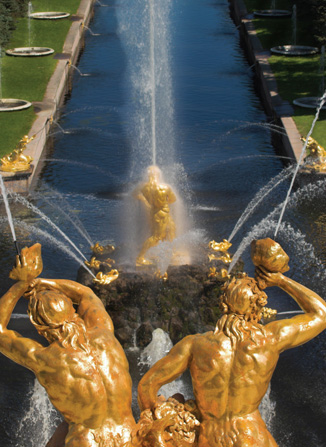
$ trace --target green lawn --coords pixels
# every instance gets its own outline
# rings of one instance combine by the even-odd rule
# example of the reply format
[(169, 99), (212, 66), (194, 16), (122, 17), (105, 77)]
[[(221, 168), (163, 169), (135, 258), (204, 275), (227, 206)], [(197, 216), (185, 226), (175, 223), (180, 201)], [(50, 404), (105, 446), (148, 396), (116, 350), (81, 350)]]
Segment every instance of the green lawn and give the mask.
[[(57, 20), (30, 20), (30, 38), (32, 46), (52, 47), (56, 52), (50, 56), (30, 58), (22, 57), (13, 57), (5, 55), (5, 49), (25, 46), (29, 45), (29, 22), (27, 17), (19, 20), (11, 40), (7, 47), (2, 49), (1, 67), (2, 93), (2, 98), (16, 98), (31, 101), (42, 101), (47, 84), (56, 66), (57, 62), (53, 57), (56, 53), (61, 52), (67, 34), (72, 22), (69, 18)], [(23, 135), (27, 134), (35, 118), (33, 107), (27, 110), (16, 112), (0, 112), (0, 157), (13, 150)], [(63, 11), (75, 15), (81, 0), (33, 0), (33, 12), (50, 11)]]
[[(321, 59), (320, 54), (316, 56), (302, 57), (271, 56), (269, 60), (272, 69), (277, 81), (278, 89), (279, 93), (283, 99), (288, 100), (291, 104), (294, 99), (300, 98), (306, 96), (321, 96), (322, 77), (325, 77), (325, 67), (323, 74), (321, 70)], [(254, 18), (254, 25), (258, 36), (264, 49), (269, 49), (274, 46), (292, 44), (292, 35), (293, 27), (291, 18), (273, 19), (266, 19)], [(311, 30), (311, 24), (309, 16), (298, 5), (297, 10), (297, 25), (296, 44), (300, 45), (317, 46), (313, 40)], [(294, 105), (294, 120), (300, 133), (305, 137), (310, 130), (316, 111), (313, 109), (304, 109)], [(326, 112), (322, 111), (314, 129), (313, 136), (322, 146), (326, 147)], [(271, 1), (261, 0), (244, 0), (249, 13), (261, 9), (270, 9), (271, 5)], [(276, 9), (284, 9), (291, 10), (295, 1), (287, 0), (278, 0), (276, 3)]]

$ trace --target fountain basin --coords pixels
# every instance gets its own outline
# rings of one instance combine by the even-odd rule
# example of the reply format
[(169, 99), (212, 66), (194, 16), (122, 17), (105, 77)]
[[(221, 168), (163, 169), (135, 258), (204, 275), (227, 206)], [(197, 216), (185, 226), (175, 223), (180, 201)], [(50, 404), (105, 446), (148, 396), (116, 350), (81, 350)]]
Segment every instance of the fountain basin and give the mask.
[(278, 46), (271, 48), (271, 52), (275, 54), (279, 54), (287, 56), (307, 56), (316, 54), (319, 51), (317, 47), (306, 46), (294, 45), (280, 45), (282, 46)]
[(6, 54), (12, 56), (25, 57), (29, 57), (46, 56), (51, 54), (54, 53), (54, 50), (50, 48), (46, 47), (18, 47), (20, 48), (15, 48), (7, 50), (6, 49)]
[(32, 104), (30, 102), (23, 100), (19, 99), (7, 98), (5, 99), (1, 99), (0, 102), (0, 112), (4, 112), (17, 111), (29, 108)]
[[(297, 106), (305, 108), (316, 109), (320, 106), (321, 100), (321, 98), (319, 97), (302, 97), (304, 98), (300, 98), (293, 100), (293, 104), (294, 104)], [(326, 105), (325, 103), (322, 107), (323, 110), (326, 110)]]
[(268, 9), (266, 10), (262, 10), (254, 11), (254, 15), (255, 17), (270, 18), (284, 18), (289, 17), (293, 14), (291, 13), (293, 12), (286, 10)]
[(30, 17), (34, 19), (49, 20), (56, 20), (66, 18), (70, 16), (70, 14), (65, 12), (50, 11), (48, 12), (39, 12), (30, 14)]

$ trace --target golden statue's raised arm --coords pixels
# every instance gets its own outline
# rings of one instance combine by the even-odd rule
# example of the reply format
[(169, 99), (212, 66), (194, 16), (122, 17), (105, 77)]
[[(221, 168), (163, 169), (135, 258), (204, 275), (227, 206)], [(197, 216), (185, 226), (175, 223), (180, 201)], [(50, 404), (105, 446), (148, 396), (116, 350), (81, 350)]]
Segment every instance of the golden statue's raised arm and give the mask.
[(273, 341), (280, 352), (300, 345), (307, 342), (316, 336), (321, 332), (326, 329), (326, 305), (324, 300), (319, 296), (308, 288), (285, 276), (281, 273), (270, 273), (262, 267), (256, 269), (256, 277), (265, 281), (266, 287), (277, 286), (289, 294), (297, 303), (305, 313), (302, 315), (298, 315), (290, 319), (281, 320), (272, 322), (266, 325), (266, 329), (274, 336)]
[(38, 278), (32, 282), (31, 287), (34, 291), (51, 290), (59, 292), (67, 296), (73, 303), (78, 305), (78, 313), (88, 327), (97, 326), (104, 327), (108, 330), (113, 331), (114, 329), (112, 321), (100, 299), (98, 298), (90, 288), (76, 282), (68, 280), (58, 280)]

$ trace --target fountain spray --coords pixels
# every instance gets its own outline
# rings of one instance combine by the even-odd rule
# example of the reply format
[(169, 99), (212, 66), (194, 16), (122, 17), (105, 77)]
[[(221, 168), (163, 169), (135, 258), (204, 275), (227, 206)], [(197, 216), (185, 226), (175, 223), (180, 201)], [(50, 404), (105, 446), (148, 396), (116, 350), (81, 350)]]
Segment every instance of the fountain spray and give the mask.
[(9, 224), (13, 238), (13, 240), (16, 250), (17, 254), (20, 259), (20, 253), (18, 245), (14, 227), (13, 222), (11, 211), (9, 205), (6, 189), (4, 185), (4, 181), (3, 180), (2, 175), (0, 175), (0, 185), (4, 202), (7, 215)]
[(283, 206), (277, 226), (274, 235), (274, 239), (276, 239), (277, 234), (287, 205), (289, 198), (297, 173), (302, 162), (303, 157), (305, 153), (309, 138), (310, 137), (312, 133), (319, 116), (321, 110), (326, 101), (326, 90), (323, 95), (320, 99), (320, 103), (319, 105), (314, 119), (310, 130), (307, 135), (305, 143), (303, 146), (293, 177), (285, 200)]
[(151, 82), (152, 86), (151, 99), (151, 118), (152, 140), (152, 152), (153, 160), (152, 162), (155, 166), (156, 162), (156, 90), (155, 67), (155, 44), (154, 21), (154, 11), (153, 0), (150, 0), (150, 5), (149, 3), (150, 9), (150, 60)]

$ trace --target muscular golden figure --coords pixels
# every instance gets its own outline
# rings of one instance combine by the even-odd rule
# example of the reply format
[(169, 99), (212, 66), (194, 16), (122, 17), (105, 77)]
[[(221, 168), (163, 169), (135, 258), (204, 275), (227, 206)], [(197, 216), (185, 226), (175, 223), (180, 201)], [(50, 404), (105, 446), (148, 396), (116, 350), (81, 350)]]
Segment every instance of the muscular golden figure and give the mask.
[(256, 278), (262, 280), (265, 286), (278, 286), (290, 295), (305, 312), (290, 319), (275, 321), (264, 326), (259, 323), (262, 309), (267, 302), (267, 295), (259, 289), (255, 280), (247, 277), (234, 279), (226, 285), (222, 299), (223, 316), (218, 320), (215, 331), (186, 337), (171, 349), (169, 354), (154, 365), (143, 377), (138, 388), (140, 409), (153, 408), (157, 398), (157, 393), (161, 386), (174, 380), (189, 367), (191, 375), (194, 393), (200, 414), (201, 423), (198, 443), (199, 447), (273, 447), (277, 446), (261, 417), (258, 408), (267, 389), (281, 352), (300, 345), (310, 340), (326, 328), (326, 306), (324, 301), (315, 293), (279, 272), (270, 273), (263, 267), (256, 267)]
[(134, 190), (133, 196), (144, 204), (149, 213), (149, 217), (151, 236), (144, 242), (136, 261), (136, 265), (147, 265), (152, 263), (149, 260), (145, 259), (145, 255), (149, 248), (155, 246), (161, 241), (167, 240), (172, 241), (175, 237), (175, 224), (171, 215), (169, 205), (176, 201), (176, 197), (170, 186), (160, 182), (161, 178), (161, 170), (156, 166), (150, 166), (148, 169), (148, 182), (144, 183)]
[[(112, 321), (99, 298), (88, 288), (72, 281), (60, 280), (35, 279), (41, 272), (40, 244), (23, 249), (21, 255), (21, 263), (18, 257), (16, 266), (10, 274), (11, 278), (18, 280), (0, 300), (0, 351), (9, 358), (34, 372), (41, 385), (45, 388), (53, 405), (60, 411), (68, 425), (68, 433), (65, 440), (65, 447), (117, 447), (129, 441), (131, 430), (135, 424), (131, 410), (132, 386), (128, 363), (123, 350), (114, 335)], [(48, 340), (49, 346), (45, 347), (32, 339), (24, 338), (14, 331), (8, 330), (7, 326), (16, 303), (23, 294), (29, 299), (28, 312), (31, 320), (38, 332)], [(78, 306), (76, 313), (73, 304)]]

